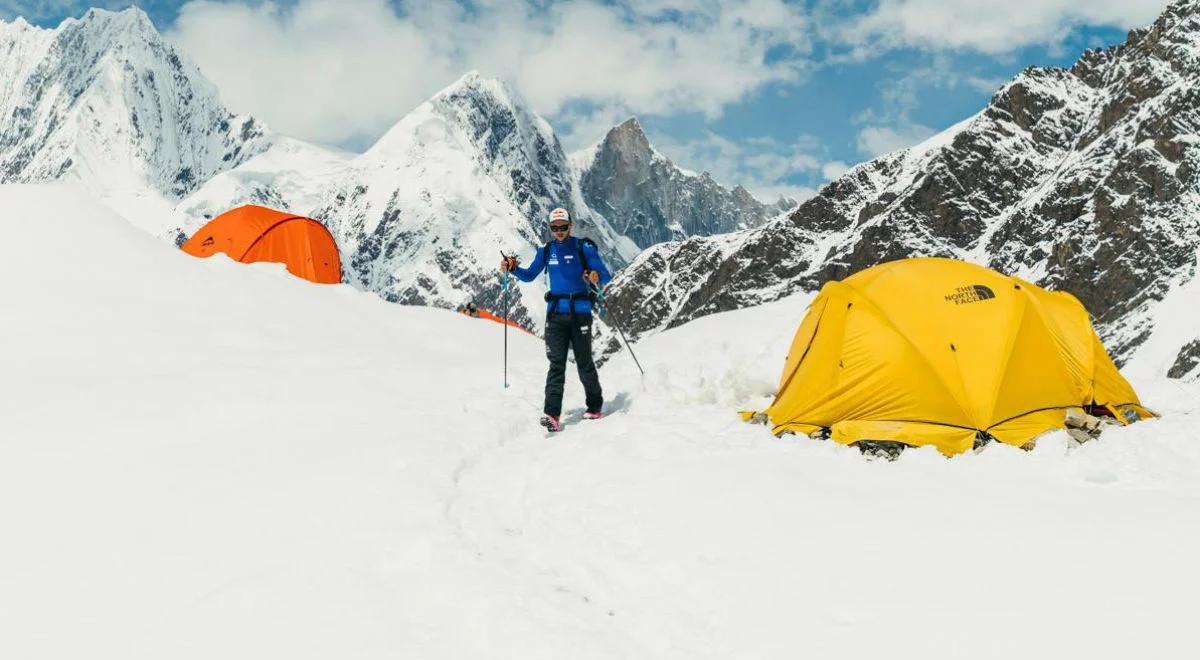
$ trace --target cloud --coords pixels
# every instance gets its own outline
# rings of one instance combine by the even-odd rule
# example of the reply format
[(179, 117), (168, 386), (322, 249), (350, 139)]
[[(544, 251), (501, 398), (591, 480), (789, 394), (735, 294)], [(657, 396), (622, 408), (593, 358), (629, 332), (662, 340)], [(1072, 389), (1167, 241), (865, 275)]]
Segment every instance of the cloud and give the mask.
[(221, 90), (224, 101), (238, 112), (252, 112), (280, 132), (316, 142), (363, 147), (422, 100), (463, 72), (452, 65), (452, 45), (420, 29), (414, 21), (399, 17), (384, 0), (347, 0), (343, 3), (304, 1), (287, 8), (271, 2), (256, 5), (196, 0), (182, 7), (176, 23), (166, 35), (185, 51)]
[(910, 147), (921, 142), (937, 133), (934, 129), (918, 124), (910, 123), (897, 126), (868, 126), (860, 130), (857, 141), (858, 149), (865, 154), (873, 158)]
[(880, 0), (874, 10), (853, 20), (841, 30), (840, 38), (849, 44), (858, 47), (862, 56), (877, 54), (878, 49), (905, 46), (935, 49), (973, 50), (991, 54), (1008, 53), (1029, 45), (1052, 45), (1058, 43), (1073, 29), (1082, 25), (1107, 26), (1125, 29), (1148, 24), (1167, 6), (1169, 0), (1014, 0), (982, 2), (978, 0)]
[(430, 0), (408, 3), (400, 15), (387, 0), (304, 0), (291, 4), (194, 0), (183, 6), (169, 35), (221, 89), (227, 103), (239, 111), (253, 111), (282, 133), (321, 142), (361, 147), (418, 104), (469, 69), (511, 81), (541, 114), (585, 118), (597, 108), (649, 114), (701, 113), (708, 117), (718, 116), (724, 108), (773, 83), (796, 80), (808, 67), (808, 24), (801, 11), (778, 0), (742, 0), (726, 3), (699, 3), (575, 0), (549, 5), (541, 2), (477, 2), (467, 6)]
[(826, 180), (831, 181), (839, 178), (849, 170), (850, 166), (841, 161), (832, 161), (822, 165), (822, 175)]
[(875, 108), (868, 108), (853, 118), (852, 122), (863, 126), (857, 137), (857, 148), (865, 157), (872, 158), (912, 146), (935, 134), (936, 130), (920, 123), (913, 118), (921, 104), (921, 95), (964, 87), (990, 94), (1003, 85), (1003, 80), (982, 77), (954, 69), (951, 58), (941, 53), (929, 55), (927, 63), (900, 71), (886, 79), (880, 87), (880, 104)]
[(700, 169), (709, 173), (716, 182), (728, 187), (742, 185), (761, 201), (772, 202), (782, 195), (801, 200), (813, 196), (812, 188), (796, 181), (822, 170), (825, 165), (813, 152), (820, 150), (815, 138), (803, 137), (791, 144), (768, 137), (754, 137), (735, 141), (707, 131), (696, 139), (683, 141), (673, 139), (652, 137), (651, 141), (658, 150), (682, 167)]

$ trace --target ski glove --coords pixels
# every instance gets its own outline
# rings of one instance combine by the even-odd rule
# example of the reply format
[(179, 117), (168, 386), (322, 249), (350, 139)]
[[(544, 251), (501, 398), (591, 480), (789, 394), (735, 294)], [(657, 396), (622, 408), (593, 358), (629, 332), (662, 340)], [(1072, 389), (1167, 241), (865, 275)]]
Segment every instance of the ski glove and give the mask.
[(501, 271), (512, 272), (517, 266), (517, 260), (515, 256), (511, 257), (504, 257), (501, 262), (500, 267)]

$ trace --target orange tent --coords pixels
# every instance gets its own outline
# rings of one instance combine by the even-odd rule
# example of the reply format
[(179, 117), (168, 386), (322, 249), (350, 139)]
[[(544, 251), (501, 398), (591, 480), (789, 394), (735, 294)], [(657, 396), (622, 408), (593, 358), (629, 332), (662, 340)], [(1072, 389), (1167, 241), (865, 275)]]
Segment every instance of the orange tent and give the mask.
[(510, 320), (506, 322), (502, 317), (493, 314), (480, 308), (479, 313), (480, 318), (488, 319), (498, 323), (505, 324), (527, 333), (528, 334), (532, 334), (529, 330), (515, 322)]
[(255, 205), (245, 205), (223, 213), (210, 221), (181, 246), (182, 251), (197, 257), (208, 257), (219, 252), (224, 253), (240, 263), (266, 262), (284, 263), (290, 273), (317, 283), (340, 284), (342, 277), (339, 255), (336, 244), (330, 232), (316, 220)]

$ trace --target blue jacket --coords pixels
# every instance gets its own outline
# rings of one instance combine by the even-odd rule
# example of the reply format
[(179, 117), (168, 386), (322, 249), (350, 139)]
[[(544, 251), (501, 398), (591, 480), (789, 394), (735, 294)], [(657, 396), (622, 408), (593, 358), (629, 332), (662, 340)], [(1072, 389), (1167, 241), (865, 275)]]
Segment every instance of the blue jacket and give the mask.
[[(528, 267), (523, 268), (519, 266), (512, 271), (515, 276), (525, 282), (532, 282), (545, 268), (548, 272), (550, 293), (560, 295), (588, 293), (589, 288), (583, 277), (583, 266), (579, 258), (581, 245), (589, 269), (599, 271), (599, 286), (603, 286), (611, 280), (611, 276), (593, 244), (581, 242), (577, 237), (569, 237), (562, 241), (550, 241), (549, 249), (539, 248), (533, 261)], [(592, 305), (588, 297), (584, 296), (574, 301), (574, 313), (591, 314)], [(569, 301), (564, 298), (557, 301), (555, 309), (550, 309), (552, 303), (548, 303), (547, 312), (570, 313)], [(548, 263), (543, 257), (548, 253)]]

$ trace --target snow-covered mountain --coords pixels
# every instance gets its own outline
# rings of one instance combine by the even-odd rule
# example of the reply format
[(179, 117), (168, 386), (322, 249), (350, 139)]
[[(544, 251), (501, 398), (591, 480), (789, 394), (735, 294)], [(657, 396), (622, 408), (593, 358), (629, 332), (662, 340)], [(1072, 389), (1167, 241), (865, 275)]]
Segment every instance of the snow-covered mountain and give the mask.
[(731, 232), (756, 226), (797, 206), (794, 200), (783, 198), (772, 204), (762, 204), (740, 185), (729, 191), (713, 180), (707, 172), (699, 174), (679, 168), (668, 158), (653, 148), (636, 118), (630, 118), (609, 131), (599, 143), (572, 156), (577, 170), (584, 199), (593, 210), (604, 215), (616, 231), (632, 240), (642, 249), (658, 243)]
[[(740, 187), (728, 192), (707, 176), (684, 171), (653, 150), (635, 119), (616, 127), (595, 148), (567, 157), (553, 129), (508, 85), (472, 71), (405, 116), (366, 153), (355, 157), (329, 152), (292, 140), (214, 178), (180, 204), (179, 210), (192, 218), (185, 234), (222, 209), (248, 202), (294, 209), (323, 220), (337, 236), (349, 282), (393, 302), (451, 307), (471, 300), (490, 308), (500, 307), (502, 291), (494, 266), (500, 250), (517, 251), (527, 260), (544, 240), (545, 220), (551, 208), (565, 205), (577, 223), (576, 234), (596, 239), (612, 268), (623, 266), (648, 245), (661, 240), (716, 233), (756, 223), (793, 205), (790, 199), (771, 205), (761, 204)], [(514, 316), (533, 328), (540, 323), (543, 287), (540, 283), (513, 291)]]
[[(0, 183), (74, 180), (126, 211), (142, 205), (146, 212), (155, 215), (217, 174), (234, 167), (265, 149), (269, 141), (263, 126), (250, 116), (235, 116), (221, 103), (217, 90), (182, 53), (162, 39), (144, 12), (134, 7), (118, 13), (92, 9), (79, 19), (68, 19), (55, 29), (39, 29), (19, 18), (10, 23), (0, 23), (0, 145)], [(148, 220), (146, 229), (157, 230), (156, 223)], [(169, 203), (156, 203), (157, 196)]]
[[(348, 281), (394, 302), (449, 307), (471, 300), (496, 309), (502, 294), (497, 268), (501, 251), (517, 251), (526, 262), (543, 241), (548, 214), (555, 206), (567, 207), (576, 225), (576, 234), (595, 239), (609, 262), (619, 267), (635, 256), (638, 248), (612, 230), (604, 217), (591, 213), (581, 196), (564, 151), (550, 126), (533, 112), (509, 86), (471, 72), (404, 117), (367, 152), (347, 163), (323, 188), (322, 201), (312, 212), (333, 230), (343, 255)], [(536, 326), (543, 290), (536, 285), (515, 289), (513, 315), (527, 324)]]
[(1170, 6), (1151, 27), (1133, 31), (1124, 45), (1086, 52), (1071, 69), (1029, 68), (1002, 88), (982, 112), (917, 146), (855, 167), (791, 213), (758, 229), (656, 246), (645, 252), (615, 281), (609, 302), (638, 334), (676, 325), (708, 313), (761, 304), (891, 259), (920, 255), (942, 255), (970, 259), (1077, 295), (1094, 315), (1103, 337), (1118, 358), (1127, 358), (1153, 331), (1149, 309), (1171, 290), (1195, 276), (1200, 237), (1200, 0), (1183, 0)]

